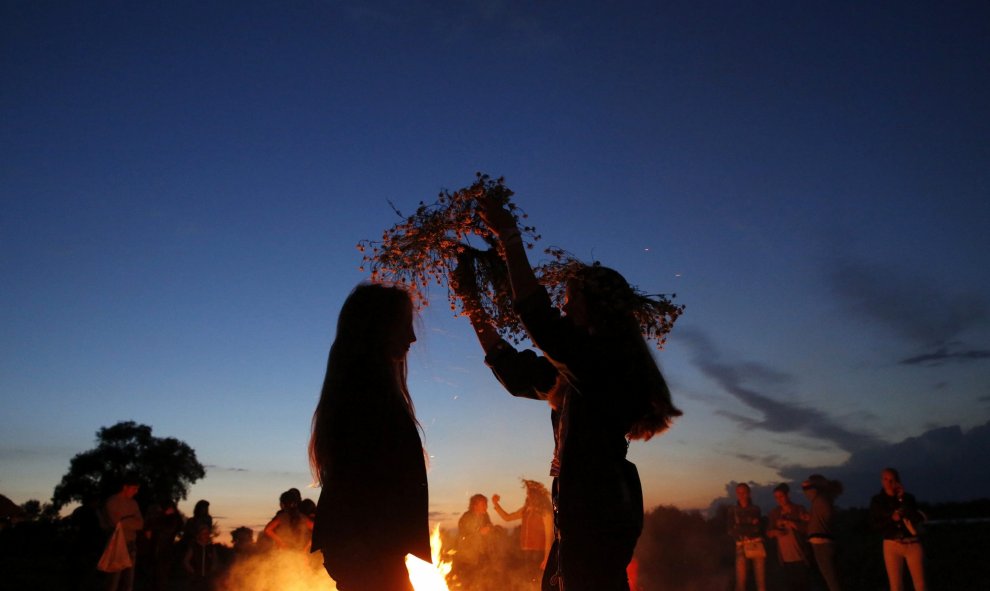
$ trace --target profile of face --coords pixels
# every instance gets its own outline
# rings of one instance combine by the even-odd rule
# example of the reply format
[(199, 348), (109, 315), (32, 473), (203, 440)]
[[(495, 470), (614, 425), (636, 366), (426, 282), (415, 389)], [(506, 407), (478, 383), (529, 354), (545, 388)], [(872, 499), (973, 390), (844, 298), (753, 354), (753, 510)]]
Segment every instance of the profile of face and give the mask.
[(881, 482), (883, 490), (887, 495), (894, 496), (899, 493), (901, 485), (895, 473), (885, 469), (881, 474)]
[(409, 350), (412, 343), (416, 341), (415, 331), (413, 325), (413, 315), (410, 307), (404, 311), (402, 320), (398, 324), (398, 329), (389, 335), (387, 345), (389, 357), (396, 361), (404, 359)]
[(567, 282), (565, 293), (565, 299), (562, 308), (565, 315), (576, 325), (582, 327), (587, 327), (589, 322), (586, 299), (584, 294), (578, 282), (573, 279)]
[(789, 495), (780, 489), (779, 491), (774, 491), (773, 495), (776, 501), (780, 507), (785, 507), (789, 505)]
[(749, 487), (745, 485), (741, 484), (736, 487), (735, 491), (736, 495), (738, 501), (741, 506), (745, 507), (749, 505), (751, 501), (751, 491)]
[(482, 498), (477, 500), (473, 503), (471, 508), (474, 513), (481, 514), (486, 513), (488, 509), (488, 504), (487, 499)]
[(818, 490), (812, 487), (804, 486), (803, 489), (804, 494), (811, 502), (819, 495)]

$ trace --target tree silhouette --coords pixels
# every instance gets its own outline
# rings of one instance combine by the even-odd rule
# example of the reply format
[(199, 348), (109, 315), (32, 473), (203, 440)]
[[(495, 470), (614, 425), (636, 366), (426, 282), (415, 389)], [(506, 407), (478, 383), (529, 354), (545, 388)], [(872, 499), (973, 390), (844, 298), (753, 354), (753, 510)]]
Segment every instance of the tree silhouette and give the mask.
[(185, 443), (174, 438), (160, 438), (152, 436), (152, 427), (130, 421), (124, 421), (97, 431), (97, 448), (77, 454), (71, 461), (69, 470), (55, 488), (52, 499), (53, 506), (57, 509), (72, 501), (81, 501), (93, 495), (103, 498), (115, 492), (120, 485), (121, 479), (127, 473), (138, 474), (142, 484), (140, 498), (146, 501), (153, 500), (160, 502), (185, 499), (190, 485), (205, 476), (205, 469), (198, 461), (194, 450)]

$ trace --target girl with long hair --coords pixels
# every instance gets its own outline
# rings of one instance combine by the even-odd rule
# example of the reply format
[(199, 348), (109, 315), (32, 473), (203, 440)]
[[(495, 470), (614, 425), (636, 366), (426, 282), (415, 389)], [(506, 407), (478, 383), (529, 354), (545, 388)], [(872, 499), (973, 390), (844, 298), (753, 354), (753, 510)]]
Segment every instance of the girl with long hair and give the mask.
[(527, 351), (518, 352), (498, 336), (467, 286), (472, 282), (455, 277), (453, 282), (486, 354), (486, 362), (511, 394), (550, 402), (556, 443), (552, 468), (557, 539), (544, 575), (544, 588), (559, 588), (561, 582), (567, 591), (625, 591), (629, 589), (626, 571), (643, 524), (642, 490), (636, 466), (625, 459), (629, 439), (646, 440), (668, 428), (672, 419), (682, 413), (672, 403), (668, 387), (643, 336), (634, 312), (644, 299), (617, 271), (597, 265), (576, 265), (567, 284), (566, 301), (561, 310), (556, 309), (530, 266), (513, 213), (495, 200), (481, 196), (479, 213), (497, 238), (508, 271), (513, 303), (529, 337), (543, 355)]
[(830, 480), (819, 474), (812, 474), (802, 484), (802, 488), (811, 505), (807, 530), (807, 536), (810, 543), (818, 570), (829, 591), (841, 591), (841, 585), (835, 558), (836, 548), (834, 526), (835, 500), (843, 491), (843, 484), (837, 480)]
[(325, 379), (313, 420), (309, 450), (312, 473), (322, 486), (313, 532), (312, 551), (322, 550), (326, 569), (341, 591), (411, 591), (404, 560), (406, 553), (430, 561), (427, 484), (425, 458), (413, 404), (406, 383), (406, 355), (415, 339), (412, 302), (407, 292), (398, 287), (367, 283), (358, 285), (346, 300), (340, 312), (335, 339), (330, 350)]

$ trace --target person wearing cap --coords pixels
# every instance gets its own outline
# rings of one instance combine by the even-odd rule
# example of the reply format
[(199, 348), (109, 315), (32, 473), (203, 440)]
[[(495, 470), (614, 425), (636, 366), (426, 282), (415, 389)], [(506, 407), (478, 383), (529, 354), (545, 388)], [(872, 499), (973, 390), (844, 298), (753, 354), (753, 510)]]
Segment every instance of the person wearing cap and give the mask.
[(882, 490), (871, 499), (870, 512), (871, 526), (882, 535), (884, 561), (891, 591), (904, 591), (903, 568), (907, 564), (915, 591), (925, 591), (923, 552), (918, 534), (917, 527), (926, 518), (918, 509), (914, 496), (905, 492), (897, 469), (887, 467), (881, 473)]
[(835, 540), (833, 530), (834, 512), (834, 500), (843, 490), (842, 484), (838, 481), (827, 480), (822, 474), (814, 474), (802, 483), (802, 488), (811, 505), (807, 531), (807, 535), (820, 573), (830, 591), (842, 591), (835, 562)]

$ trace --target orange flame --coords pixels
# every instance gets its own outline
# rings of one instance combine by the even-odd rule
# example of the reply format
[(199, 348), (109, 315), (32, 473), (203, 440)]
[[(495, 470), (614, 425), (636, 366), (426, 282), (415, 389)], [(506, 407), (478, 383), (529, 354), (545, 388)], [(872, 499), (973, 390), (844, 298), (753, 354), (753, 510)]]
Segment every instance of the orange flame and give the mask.
[(439, 526), (438, 524), (431, 535), (431, 551), (432, 565), (410, 554), (406, 555), (405, 562), (409, 575), (409, 579), (416, 591), (450, 591), (445, 580), (451, 569), (451, 562), (441, 561), (441, 551), (442, 545)]

